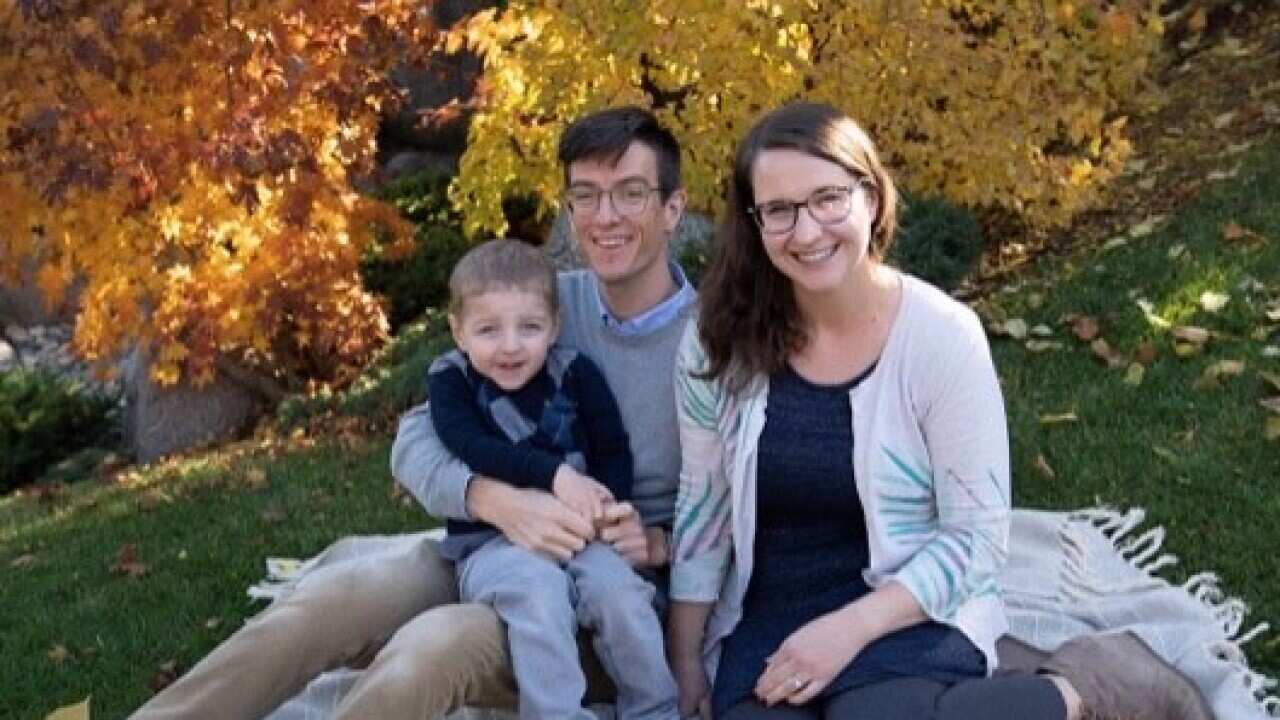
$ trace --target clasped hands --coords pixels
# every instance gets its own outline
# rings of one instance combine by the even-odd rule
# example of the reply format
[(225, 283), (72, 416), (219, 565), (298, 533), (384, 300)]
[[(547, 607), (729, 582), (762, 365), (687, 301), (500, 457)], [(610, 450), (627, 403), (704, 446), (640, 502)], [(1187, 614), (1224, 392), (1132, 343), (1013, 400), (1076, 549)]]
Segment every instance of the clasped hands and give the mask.
[[(567, 465), (561, 465), (553, 479), (551, 495), (541, 490), (516, 488), (480, 477), (474, 478), (469, 493), (469, 506), (473, 508), (475, 516), (497, 527), (511, 542), (564, 563), (594, 539), (608, 543), (634, 567), (660, 567), (667, 563), (667, 536), (661, 528), (645, 528), (636, 509), (628, 502), (617, 502), (607, 488), (597, 481)], [(472, 505), (477, 489), (484, 498)]]

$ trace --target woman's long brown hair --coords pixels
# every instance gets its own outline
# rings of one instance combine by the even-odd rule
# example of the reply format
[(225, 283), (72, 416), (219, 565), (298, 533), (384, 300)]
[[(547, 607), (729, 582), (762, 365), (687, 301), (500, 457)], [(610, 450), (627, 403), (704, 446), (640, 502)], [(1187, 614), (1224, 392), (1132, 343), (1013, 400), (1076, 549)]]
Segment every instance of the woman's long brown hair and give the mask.
[(897, 192), (892, 180), (883, 166), (869, 137), (853, 119), (828, 104), (797, 102), (772, 111), (757, 122), (738, 146), (732, 180), (711, 261), (700, 287), (699, 336), (708, 360), (703, 378), (722, 380), (730, 393), (739, 393), (756, 378), (785, 368), (788, 357), (802, 349), (809, 339), (789, 279), (774, 266), (765, 252), (758, 228), (748, 211), (755, 203), (751, 181), (752, 168), (762, 150), (791, 149), (837, 164), (856, 177), (869, 179), (877, 196), (877, 212), (871, 228), (869, 255), (879, 261), (887, 251), (896, 228)]

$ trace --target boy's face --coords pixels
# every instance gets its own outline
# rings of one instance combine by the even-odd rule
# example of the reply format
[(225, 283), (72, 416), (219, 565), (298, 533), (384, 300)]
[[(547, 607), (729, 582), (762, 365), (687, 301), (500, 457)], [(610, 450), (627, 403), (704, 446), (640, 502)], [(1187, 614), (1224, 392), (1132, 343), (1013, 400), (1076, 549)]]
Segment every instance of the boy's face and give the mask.
[(489, 290), (465, 299), (458, 315), (449, 315), (449, 325), (458, 348), (465, 353), (474, 369), (504, 390), (513, 391), (522, 387), (543, 367), (548, 350), (558, 334), (558, 323), (542, 293), (518, 288)]

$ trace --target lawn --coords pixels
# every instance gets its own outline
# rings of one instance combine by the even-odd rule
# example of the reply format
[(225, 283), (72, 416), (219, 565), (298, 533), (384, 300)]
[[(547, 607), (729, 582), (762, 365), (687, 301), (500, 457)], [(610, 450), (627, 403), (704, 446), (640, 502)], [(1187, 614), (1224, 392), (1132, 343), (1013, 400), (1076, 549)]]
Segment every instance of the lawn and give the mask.
[[(984, 299), (983, 311), (995, 325), (1013, 319), (1048, 326), (1051, 336), (991, 339), (1009, 411), (1017, 505), (1068, 509), (1100, 503), (1148, 508), (1150, 521), (1170, 530), (1164, 549), (1182, 558), (1168, 576), (1176, 580), (1205, 569), (1220, 573), (1225, 589), (1252, 603), (1251, 620), (1280, 624), (1280, 581), (1272, 554), (1280, 508), (1280, 441), (1265, 439), (1267, 383), (1258, 372), (1280, 373), (1280, 358), (1266, 355), (1280, 338), (1265, 309), (1280, 296), (1280, 140), (1254, 148), (1236, 178), (1212, 186), (1145, 236), (1039, 262)], [(0, 674), (5, 678), (0, 717), (39, 717), (55, 707), (92, 696), (95, 717), (122, 717), (150, 696), (151, 685), (190, 666), (258, 609), (243, 590), (261, 577), (267, 555), (308, 556), (345, 533), (418, 530), (432, 521), (392, 490), (386, 432), (369, 437), (347, 434), (255, 441), (125, 474), (112, 483), (82, 482), (61, 496), (0, 498), (0, 639)], [(1111, 369), (1062, 320), (1072, 314), (1095, 318), (1101, 336), (1127, 365)], [(1162, 320), (1173, 326), (1197, 325), (1215, 334), (1197, 355), (1179, 357)], [(1280, 671), (1280, 636), (1270, 633), (1247, 646), (1255, 666), (1272, 674)], [(1243, 372), (1197, 389), (1206, 369), (1222, 360), (1243, 361)], [(1156, 351), (1137, 385), (1127, 363), (1146, 342)], [(1211, 314), (1200, 303), (1206, 290), (1229, 296), (1225, 306)], [(1230, 222), (1255, 234), (1229, 242), (1222, 231)], [(1061, 343), (1061, 349), (1028, 350), (1029, 339)]]
[[(1182, 559), (1166, 576), (1178, 581), (1204, 569), (1219, 573), (1226, 592), (1245, 598), (1253, 609), (1246, 627), (1265, 620), (1280, 628), (1280, 578), (1273, 555), (1280, 512), (1280, 440), (1266, 438), (1267, 412), (1258, 401), (1280, 393), (1262, 373), (1280, 374), (1280, 331), (1266, 313), (1280, 311), (1280, 142), (1274, 135), (1243, 153), (1235, 177), (1209, 182), (1168, 217), (1024, 267), (981, 299), (981, 310), (993, 327), (1030, 330), (1022, 339), (993, 333), (992, 346), (1005, 393), (1011, 431), (1016, 505), (1064, 509), (1100, 504), (1148, 509), (1148, 520), (1169, 529), (1164, 548)], [(379, 431), (267, 437), (72, 486), (61, 493), (25, 493), (0, 499), (0, 718), (39, 718), (59, 706), (91, 696), (94, 718), (124, 717), (151, 694), (153, 686), (189, 667), (260, 608), (243, 591), (262, 577), (265, 556), (309, 556), (343, 534), (416, 530), (434, 522), (394, 490), (387, 466), (389, 430)], [(422, 365), (438, 345), (427, 343), (391, 357), (393, 365), (360, 391), (366, 399), (381, 382), (402, 397), (418, 384)], [(1280, 675), (1280, 633), (1267, 633), (1246, 646), (1255, 668)], [(1173, 329), (1189, 325), (1212, 332), (1207, 343), (1174, 352)], [(1072, 317), (1084, 336), (1095, 323), (1117, 367), (1110, 367), (1073, 331)], [(378, 412), (358, 398), (343, 408), (369, 414)], [(1204, 382), (1207, 369), (1238, 371)]]

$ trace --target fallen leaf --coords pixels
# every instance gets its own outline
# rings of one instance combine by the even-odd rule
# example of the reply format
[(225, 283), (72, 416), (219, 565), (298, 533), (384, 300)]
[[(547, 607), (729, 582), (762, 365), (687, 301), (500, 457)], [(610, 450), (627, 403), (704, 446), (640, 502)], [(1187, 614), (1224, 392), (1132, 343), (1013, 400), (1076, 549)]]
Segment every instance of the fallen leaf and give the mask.
[(159, 692), (172, 683), (179, 677), (180, 673), (176, 660), (170, 660), (161, 664), (149, 683), (149, 687), (155, 692)]
[(1105, 362), (1109, 367), (1114, 368), (1123, 366), (1127, 363), (1127, 359), (1121, 354), (1115, 351), (1104, 338), (1097, 338), (1090, 343), (1090, 348), (1094, 355)]
[(90, 720), (90, 697), (78, 703), (71, 705), (63, 706), (55, 710), (46, 716), (45, 720)]
[(1248, 150), (1253, 146), (1253, 142), (1245, 141), (1245, 142), (1229, 144), (1226, 149), (1227, 153), (1233, 155), (1240, 154)]
[(1128, 231), (1130, 236), (1134, 238), (1140, 238), (1151, 234), (1159, 223), (1164, 220), (1165, 215), (1152, 215), (1141, 222), (1130, 227)]
[(1106, 241), (1102, 246), (1102, 251), (1109, 251), (1128, 245), (1128, 239), (1122, 236), (1117, 236)]
[(150, 510), (154, 509), (162, 504), (167, 504), (172, 503), (172, 499), (168, 494), (157, 488), (153, 488), (139, 495), (137, 501), (139, 507), (144, 510)]
[(1276, 391), (1280, 393), (1280, 374), (1273, 373), (1265, 371), (1258, 371), (1259, 376)]
[(1199, 378), (1194, 384), (1195, 389), (1199, 390), (1214, 389), (1218, 387), (1222, 378), (1238, 376), (1244, 371), (1245, 365), (1242, 361), (1234, 360), (1222, 360), (1207, 367)]
[(204, 625), (206, 629), (213, 630), (219, 627), (222, 621), (220, 617), (212, 617), (205, 621)]
[(1280, 415), (1280, 396), (1259, 401), (1260, 405), (1265, 409), (1274, 414)]
[(266, 472), (260, 468), (252, 468), (246, 472), (245, 477), (246, 485), (252, 490), (261, 490), (267, 487), (269, 483)]
[(1144, 317), (1151, 326), (1163, 329), (1170, 327), (1171, 323), (1155, 313), (1155, 305), (1145, 298), (1138, 298), (1135, 302), (1143, 313)]
[(1055, 414), (1044, 414), (1039, 419), (1040, 424), (1045, 425), (1052, 425), (1073, 422), (1077, 422), (1079, 417), (1073, 412), (1067, 412)]
[(1209, 172), (1206, 176), (1206, 180), (1213, 182), (1234, 179), (1239, 174), (1239, 165), (1228, 170), (1214, 170)]
[(1072, 322), (1072, 331), (1075, 336), (1082, 341), (1089, 342), (1095, 339), (1098, 335), (1100, 331), (1099, 324), (1095, 317), (1087, 316), (1077, 316)]
[(1157, 177), (1153, 176), (1147, 176), (1137, 182), (1137, 186), (1144, 191), (1149, 191), (1154, 189), (1157, 183)]
[(1230, 299), (1229, 295), (1212, 291), (1206, 291), (1201, 294), (1199, 301), (1202, 308), (1207, 312), (1212, 313), (1216, 313), (1220, 311), (1227, 305)]
[(1172, 260), (1178, 260), (1184, 254), (1186, 249), (1185, 244), (1180, 243), (1172, 246), (1168, 249), (1167, 256)]
[(46, 653), (48, 658), (56, 665), (60, 666), (64, 664), (70, 656), (68, 649), (63, 644), (56, 644)]
[(1248, 231), (1233, 221), (1223, 226), (1222, 231), (1223, 239), (1229, 242), (1239, 240), (1247, 236)]
[(1172, 462), (1178, 462), (1178, 456), (1174, 451), (1162, 446), (1152, 446), (1153, 452), (1158, 456), (1167, 461)]
[(1270, 417), (1266, 419), (1265, 434), (1266, 439), (1271, 440), (1280, 439), (1280, 417)]
[(1280, 321), (1280, 300), (1276, 300), (1268, 303), (1264, 309), (1264, 314), (1267, 319), (1271, 321)]
[(111, 573), (137, 578), (144, 576), (149, 572), (149, 566), (138, 561), (136, 546), (130, 542), (120, 546), (117, 552), (116, 561), (108, 568)]
[(1049, 326), (1042, 323), (1034, 326), (1030, 329), (1030, 334), (1040, 337), (1047, 337), (1052, 336), (1053, 332)]
[(1231, 124), (1236, 117), (1236, 112), (1226, 112), (1214, 118), (1212, 125), (1214, 129), (1221, 130)]
[(17, 557), (10, 561), (9, 566), (12, 568), (23, 568), (31, 565), (36, 561), (36, 556), (30, 553), (26, 553)]
[(1149, 341), (1144, 341), (1138, 345), (1133, 357), (1134, 361), (1145, 366), (1153, 364), (1158, 354), (1155, 344)]
[(1028, 340), (1025, 344), (1026, 349), (1034, 353), (1040, 353), (1048, 351), (1054, 351), (1063, 349), (1063, 344), (1059, 341), (1032, 340)]
[(1143, 364), (1135, 362), (1128, 366), (1123, 382), (1128, 385), (1133, 386), (1137, 386), (1141, 384), (1144, 378), (1145, 368)]
[(1047, 461), (1043, 454), (1038, 454), (1033, 464), (1035, 469), (1048, 480), (1052, 480), (1056, 479), (1056, 474)]
[(1003, 325), (1004, 332), (1016, 340), (1021, 340), (1025, 338), (1028, 332), (1028, 327), (1026, 321), (1020, 318), (1014, 318), (1006, 321)]
[(1204, 328), (1196, 326), (1177, 326), (1171, 332), (1172, 336), (1177, 340), (1198, 345), (1202, 345), (1208, 342), (1211, 337), (1211, 332)]

